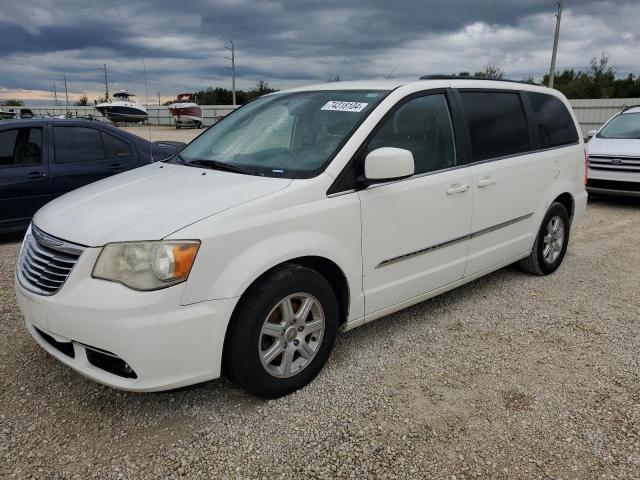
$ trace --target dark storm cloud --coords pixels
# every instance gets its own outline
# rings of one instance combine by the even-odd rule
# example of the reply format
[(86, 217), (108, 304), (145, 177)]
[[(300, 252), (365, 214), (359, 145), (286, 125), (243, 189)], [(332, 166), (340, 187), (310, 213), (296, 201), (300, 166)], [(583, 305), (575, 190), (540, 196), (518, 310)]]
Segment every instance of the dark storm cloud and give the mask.
[[(238, 51), (240, 83), (251, 83), (262, 77), (279, 87), (306, 81), (323, 81), (336, 72), (347, 78), (383, 76), (399, 63), (398, 74), (410, 76), (425, 68), (447, 71), (475, 70), (488, 61), (499, 63), (507, 73), (540, 75), (548, 55), (555, 3), (551, 0), (482, 1), (478, 0), (423, 1), (271, 0), (224, 0), (204, 2), (192, 0), (87, 1), (83, 0), (5, 0), (0, 11), (0, 87), (48, 89), (51, 81), (66, 73), (81, 90), (100, 89), (97, 66), (106, 61), (113, 71), (114, 81), (140, 86), (141, 57), (147, 58), (147, 70), (155, 89), (201, 88), (226, 78), (224, 41), (234, 39)], [(636, 48), (640, 40), (637, 31), (640, 11), (637, 1), (566, 0), (560, 59), (580, 68), (602, 50), (615, 50), (625, 44)], [(581, 27), (570, 22), (572, 18), (589, 22)], [(631, 58), (623, 68), (638, 68)]]

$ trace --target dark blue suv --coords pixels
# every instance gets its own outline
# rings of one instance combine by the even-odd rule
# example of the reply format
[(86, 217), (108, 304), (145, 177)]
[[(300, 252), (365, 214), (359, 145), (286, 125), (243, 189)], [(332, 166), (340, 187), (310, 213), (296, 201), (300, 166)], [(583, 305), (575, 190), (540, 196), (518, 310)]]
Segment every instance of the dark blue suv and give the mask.
[(0, 232), (24, 229), (37, 210), (52, 199), (72, 190), (106, 177), (172, 156), (183, 144), (176, 142), (150, 142), (135, 135), (99, 122), (84, 120), (50, 119), (33, 119), (29, 120), (10, 120), (0, 122)]

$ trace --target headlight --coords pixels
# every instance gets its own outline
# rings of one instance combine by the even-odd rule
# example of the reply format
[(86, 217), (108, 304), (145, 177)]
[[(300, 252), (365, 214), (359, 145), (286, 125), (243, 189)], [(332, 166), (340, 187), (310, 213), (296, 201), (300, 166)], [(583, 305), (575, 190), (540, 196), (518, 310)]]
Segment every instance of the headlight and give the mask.
[(113, 243), (104, 246), (94, 267), (92, 277), (117, 282), (136, 290), (156, 290), (177, 284), (186, 281), (196, 256), (200, 243), (199, 241), (155, 241), (149, 242)]

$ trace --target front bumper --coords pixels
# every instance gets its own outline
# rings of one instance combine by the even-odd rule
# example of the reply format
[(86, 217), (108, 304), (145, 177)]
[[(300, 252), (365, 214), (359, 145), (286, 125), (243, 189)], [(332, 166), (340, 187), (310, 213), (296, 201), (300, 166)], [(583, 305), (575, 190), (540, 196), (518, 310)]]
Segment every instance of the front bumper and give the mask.
[(636, 197), (640, 197), (640, 174), (633, 172), (618, 172), (589, 169), (588, 175), (588, 179), (586, 188), (589, 193), (611, 195)]
[[(158, 391), (176, 388), (213, 379), (220, 376), (223, 343), (228, 321), (238, 298), (201, 302), (189, 305), (181, 305), (180, 301), (185, 284), (151, 292), (134, 291), (119, 284), (91, 278), (91, 270), (100, 249), (89, 248), (83, 254), (61, 289), (52, 296), (41, 296), (28, 291), (15, 281), (16, 295), (28, 329), (32, 336), (48, 353), (85, 376), (108, 386), (131, 391)], [(105, 361), (112, 355), (132, 370), (134, 375), (125, 375), (95, 359), (100, 356)]]

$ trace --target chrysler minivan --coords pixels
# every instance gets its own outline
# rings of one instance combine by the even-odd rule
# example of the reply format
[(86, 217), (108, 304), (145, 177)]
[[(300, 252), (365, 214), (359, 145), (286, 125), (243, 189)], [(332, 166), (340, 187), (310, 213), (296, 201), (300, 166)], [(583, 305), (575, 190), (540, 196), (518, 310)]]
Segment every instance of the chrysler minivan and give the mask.
[(575, 118), (565, 97), (555, 90), (515, 82), (424, 77), (418, 81), (338, 82), (268, 94), (243, 106), (200, 135), (173, 158), (111, 177), (64, 195), (37, 212), (23, 242), (17, 266), (16, 293), (30, 334), (47, 352), (84, 375), (106, 385), (130, 391), (163, 391), (227, 376), (252, 393), (271, 398), (285, 395), (312, 381), (328, 359), (338, 332), (349, 330), (439, 294), (515, 262), (534, 275), (552, 274), (565, 258), (571, 227), (586, 208), (584, 148)]

